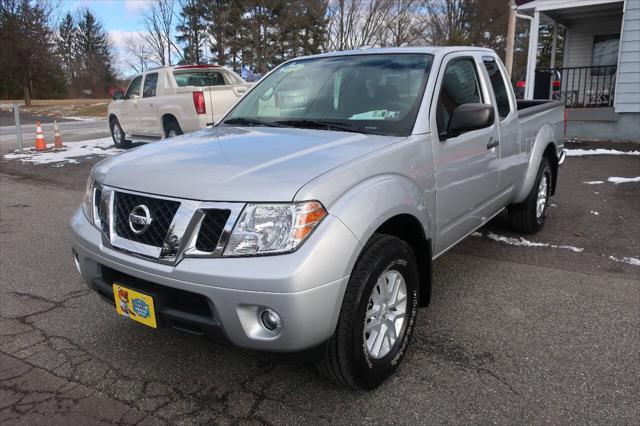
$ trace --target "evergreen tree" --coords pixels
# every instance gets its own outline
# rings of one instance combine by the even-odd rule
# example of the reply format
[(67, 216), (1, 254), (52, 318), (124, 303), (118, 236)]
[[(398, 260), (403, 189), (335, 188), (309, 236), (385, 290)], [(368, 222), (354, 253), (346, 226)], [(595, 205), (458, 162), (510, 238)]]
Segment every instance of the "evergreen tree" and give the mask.
[(70, 12), (68, 12), (63, 18), (58, 29), (57, 48), (57, 52), (61, 60), (61, 64), (64, 71), (67, 85), (73, 91), (77, 69), (76, 50), (76, 45), (77, 29), (73, 17)]
[(81, 66), (79, 81), (82, 86), (83, 93), (88, 94), (87, 91), (91, 91), (93, 95), (102, 96), (108, 93), (109, 86), (114, 79), (114, 75), (112, 67), (112, 57), (110, 52), (109, 41), (106, 32), (93, 14), (88, 8), (80, 12), (77, 29), (77, 51)]
[(60, 61), (55, 48), (53, 31), (50, 25), (51, 5), (44, 0), (0, 0), (0, 76), (0, 95), (13, 97), (18, 96), (22, 93), (26, 106), (30, 106), (32, 97), (52, 97), (62, 95), (64, 89), (63, 78), (60, 66)]
[(184, 45), (182, 64), (196, 64), (202, 62), (202, 47), (205, 41), (206, 35), (206, 26), (204, 21), (205, 9), (203, 2), (199, 0), (183, 0), (180, 15), (180, 23), (176, 28), (179, 33), (176, 37), (176, 41)]

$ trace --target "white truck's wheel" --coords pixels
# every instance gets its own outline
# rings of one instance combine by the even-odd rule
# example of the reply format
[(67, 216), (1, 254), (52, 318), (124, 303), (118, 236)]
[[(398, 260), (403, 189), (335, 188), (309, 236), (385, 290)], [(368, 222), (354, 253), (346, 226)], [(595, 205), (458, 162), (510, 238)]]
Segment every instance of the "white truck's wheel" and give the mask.
[(124, 131), (121, 127), (117, 119), (115, 117), (110, 120), (110, 128), (113, 140), (116, 147), (121, 148), (127, 147), (131, 145), (131, 141), (126, 139), (126, 135)]
[(419, 277), (415, 257), (410, 247), (401, 239), (389, 235), (375, 234), (365, 247), (357, 262), (348, 284), (343, 301), (336, 331), (326, 345), (323, 359), (318, 365), (319, 370), (332, 381), (343, 386), (356, 389), (372, 389), (378, 386), (397, 369), (406, 351), (415, 325), (418, 303), (418, 289)]

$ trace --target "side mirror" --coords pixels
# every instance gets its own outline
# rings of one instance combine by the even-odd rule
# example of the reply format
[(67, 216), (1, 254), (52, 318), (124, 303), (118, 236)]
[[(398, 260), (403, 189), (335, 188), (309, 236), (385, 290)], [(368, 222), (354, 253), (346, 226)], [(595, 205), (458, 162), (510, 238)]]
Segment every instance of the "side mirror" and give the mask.
[(124, 96), (124, 94), (120, 91), (115, 91), (112, 98), (114, 100), (118, 100), (123, 98)]
[(463, 133), (491, 126), (495, 121), (495, 113), (492, 105), (473, 103), (459, 105), (453, 112), (448, 125), (447, 131), (448, 137), (457, 136)]

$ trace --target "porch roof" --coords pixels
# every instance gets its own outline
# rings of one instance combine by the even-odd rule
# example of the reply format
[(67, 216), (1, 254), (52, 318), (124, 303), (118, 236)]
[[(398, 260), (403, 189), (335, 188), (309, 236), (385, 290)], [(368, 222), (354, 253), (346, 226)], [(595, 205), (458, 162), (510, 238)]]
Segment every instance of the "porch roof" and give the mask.
[(536, 11), (540, 12), (542, 20), (556, 22), (568, 27), (575, 23), (593, 20), (599, 20), (621, 16), (623, 11), (624, 0), (520, 0), (516, 0), (517, 8), (519, 12), (531, 15)]

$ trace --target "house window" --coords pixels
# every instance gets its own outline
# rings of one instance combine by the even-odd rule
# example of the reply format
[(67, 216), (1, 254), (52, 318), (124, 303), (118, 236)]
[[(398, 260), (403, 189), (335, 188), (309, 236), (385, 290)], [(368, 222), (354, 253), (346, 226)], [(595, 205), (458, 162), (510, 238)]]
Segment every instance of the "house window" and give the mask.
[(595, 76), (604, 75), (611, 75), (615, 74), (618, 58), (618, 54), (620, 37), (619, 33), (614, 35), (600, 35), (594, 37), (594, 41), (592, 61), (592, 66), (598, 68), (592, 68), (591, 74)]

